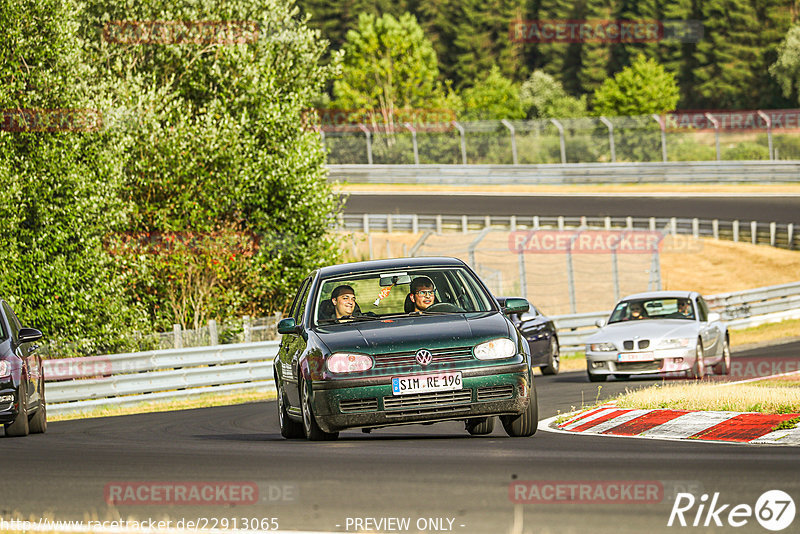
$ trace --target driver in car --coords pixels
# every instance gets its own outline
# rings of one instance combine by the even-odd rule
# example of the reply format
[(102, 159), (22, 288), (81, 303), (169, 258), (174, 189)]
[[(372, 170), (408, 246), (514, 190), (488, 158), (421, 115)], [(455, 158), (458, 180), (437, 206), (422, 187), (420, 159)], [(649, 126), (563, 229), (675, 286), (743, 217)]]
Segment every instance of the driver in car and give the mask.
[(421, 312), (427, 310), (435, 301), (435, 288), (431, 279), (426, 276), (420, 276), (413, 280), (410, 287), (410, 298), (414, 305), (414, 312)]
[(333, 291), (330, 298), (334, 308), (334, 318), (338, 320), (353, 315), (356, 307), (356, 298), (355, 293), (352, 287), (348, 285), (338, 285)]
[(630, 307), (630, 317), (626, 320), (640, 320), (645, 318), (646, 316), (644, 308), (642, 304), (638, 302), (633, 302)]

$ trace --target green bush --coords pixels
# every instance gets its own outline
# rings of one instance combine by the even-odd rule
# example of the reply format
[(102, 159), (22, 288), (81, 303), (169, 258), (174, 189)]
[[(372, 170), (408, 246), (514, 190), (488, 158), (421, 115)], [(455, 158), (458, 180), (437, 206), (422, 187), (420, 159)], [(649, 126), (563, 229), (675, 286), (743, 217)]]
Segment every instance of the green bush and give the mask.
[(768, 146), (763, 145), (752, 142), (741, 142), (732, 147), (723, 150), (721, 159), (730, 161), (735, 160), (769, 160), (769, 153)]

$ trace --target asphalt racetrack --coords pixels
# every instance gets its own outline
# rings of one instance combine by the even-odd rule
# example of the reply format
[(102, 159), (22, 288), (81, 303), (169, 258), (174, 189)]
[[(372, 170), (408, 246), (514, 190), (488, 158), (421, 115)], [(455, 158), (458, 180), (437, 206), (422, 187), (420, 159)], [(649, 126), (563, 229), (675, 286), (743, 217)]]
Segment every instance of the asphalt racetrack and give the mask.
[(559, 193), (552, 194), (502, 193), (497, 194), (453, 192), (412, 194), (404, 193), (349, 193), (344, 210), (349, 213), (396, 214), (488, 215), (547, 216), (614, 216), (694, 218), (787, 223), (800, 223), (800, 195), (746, 194), (741, 195), (691, 194), (686, 195), (646, 193), (636, 195)]
[[(365, 532), (382, 520), (385, 532), (543, 533), (646, 532), (692, 531), (730, 532), (726, 514), (734, 505), (753, 505), (766, 490), (782, 489), (800, 503), (800, 453), (798, 448), (566, 435), (539, 431), (533, 438), (507, 438), (499, 424), (489, 437), (470, 437), (459, 423), (379, 429), (368, 435), (357, 431), (343, 432), (337, 442), (288, 441), (280, 437), (274, 401), (234, 406), (51, 423), (46, 435), (0, 439), (3, 477), (6, 483), (0, 503), (0, 518), (99, 520), (169, 520), (174, 528), (181, 521), (205, 521), (205, 525), (239, 522), (271, 518), (281, 530)], [(148, 494), (138, 494), (143, 500), (115, 505), (107, 503), (110, 490), (132, 484), (171, 484), (189, 482), (258, 486), (258, 502), (230, 505), (207, 502), (195, 505), (166, 503)], [(590, 384), (580, 371), (550, 377), (536, 376), (541, 419), (605, 398), (624, 390), (654, 384), (654, 379)], [(580, 483), (604, 487), (603, 499), (586, 502), (556, 502), (555, 493), (540, 493), (545, 502), (513, 503), (510, 484), (538, 480), (537, 488), (568, 488)], [(719, 516), (724, 526), (715, 528), (667, 526), (677, 492), (693, 493), (698, 502), (683, 515), (690, 526), (695, 519), (702, 496), (718, 494), (717, 507), (730, 504)], [(734, 362), (765, 360), (797, 364), (800, 342), (734, 354)], [(659, 488), (652, 500), (617, 491), (638, 486)], [(766, 532), (752, 516), (737, 532)], [(704, 509), (698, 516), (700, 526), (706, 518)], [(796, 532), (797, 519), (786, 532)]]

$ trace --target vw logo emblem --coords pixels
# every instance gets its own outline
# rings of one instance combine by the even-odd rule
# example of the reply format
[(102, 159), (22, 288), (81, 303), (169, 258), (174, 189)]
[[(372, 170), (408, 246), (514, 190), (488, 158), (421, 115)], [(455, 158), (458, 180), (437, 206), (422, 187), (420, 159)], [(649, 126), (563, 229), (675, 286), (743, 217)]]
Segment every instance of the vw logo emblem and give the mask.
[(432, 359), (432, 354), (429, 350), (425, 349), (421, 349), (416, 352), (415, 358), (417, 362), (421, 365), (425, 366), (431, 363)]

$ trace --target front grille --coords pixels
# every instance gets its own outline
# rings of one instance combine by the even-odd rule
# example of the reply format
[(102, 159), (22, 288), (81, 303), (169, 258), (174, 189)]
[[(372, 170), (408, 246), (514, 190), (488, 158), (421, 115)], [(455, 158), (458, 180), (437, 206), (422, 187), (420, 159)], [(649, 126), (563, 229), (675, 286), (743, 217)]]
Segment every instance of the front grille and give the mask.
[(649, 362), (616, 362), (616, 370), (623, 372), (648, 371), (656, 371), (660, 370), (660, 361), (653, 361)]
[(638, 343), (638, 348), (641, 349), (645, 349), (649, 347), (650, 343), (650, 341), (648, 340), (640, 340)]
[(470, 405), (453, 405), (451, 406), (446, 406), (426, 408), (408, 409), (384, 412), (387, 418), (399, 418), (413, 416), (440, 416), (470, 411)]
[(487, 401), (511, 398), (513, 396), (514, 386), (512, 385), (501, 385), (503, 386), (483, 387), (477, 389), (477, 401)]
[(371, 398), (367, 399), (341, 400), (339, 404), (341, 412), (345, 413), (349, 412), (370, 411), (378, 411), (378, 402), (377, 398)]
[(448, 405), (470, 403), (472, 399), (472, 389), (462, 389), (464, 390), (425, 393), (399, 396), (384, 397), (384, 409), (388, 411), (393, 410), (403, 410), (424, 408), (439, 408)]
[[(415, 366), (419, 365), (416, 359), (416, 351), (403, 351), (401, 352), (378, 354), (374, 356), (375, 360), (374, 369), (378, 369), (390, 367)], [(454, 347), (456, 348), (438, 349), (434, 349), (430, 351), (433, 357), (432, 361), (430, 365), (473, 360), (472, 347)]]
[(633, 341), (631, 340), (627, 340), (623, 342), (623, 346), (625, 350), (632, 350), (634, 346)]

